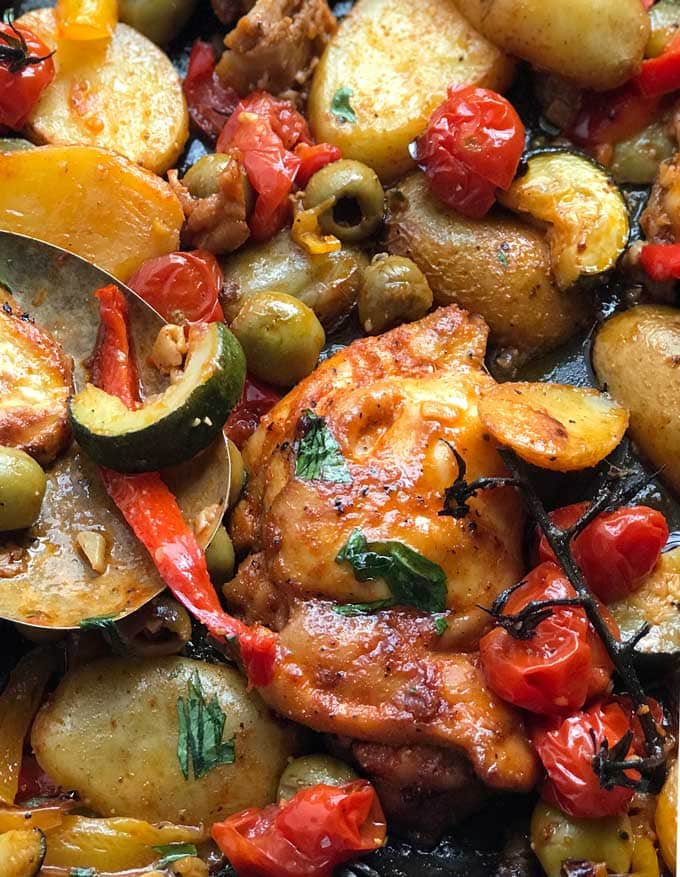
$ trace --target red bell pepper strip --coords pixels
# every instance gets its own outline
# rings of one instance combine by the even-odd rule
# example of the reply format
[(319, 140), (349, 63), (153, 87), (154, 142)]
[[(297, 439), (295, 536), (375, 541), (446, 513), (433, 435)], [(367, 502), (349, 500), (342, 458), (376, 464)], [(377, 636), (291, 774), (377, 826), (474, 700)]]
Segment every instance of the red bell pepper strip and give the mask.
[(643, 247), (640, 253), (640, 265), (653, 280), (660, 281), (665, 281), (673, 279), (680, 279), (680, 244), (648, 244)]
[(680, 89), (680, 35), (676, 35), (670, 42), (664, 51), (660, 56), (643, 61), (641, 71), (631, 80), (641, 94), (648, 97), (655, 97), (668, 94)]
[[(209, 577), (204, 554), (191, 530), (185, 521), (175, 498), (158, 473), (129, 475), (102, 468), (101, 473), (107, 491), (137, 537), (149, 552), (161, 576), (176, 598), (216, 637), (234, 638), (238, 641), (242, 662), (250, 683), (256, 686), (267, 686), (272, 680), (277, 650), (277, 636), (265, 628), (248, 626), (226, 613), (221, 607)], [(91, 373), (101, 389), (120, 398), (128, 407), (135, 407), (140, 398), (132, 392), (133, 383), (130, 376), (134, 370), (127, 333), (127, 306), (124, 296), (116, 286), (110, 285), (95, 293), (100, 303), (101, 327)]]

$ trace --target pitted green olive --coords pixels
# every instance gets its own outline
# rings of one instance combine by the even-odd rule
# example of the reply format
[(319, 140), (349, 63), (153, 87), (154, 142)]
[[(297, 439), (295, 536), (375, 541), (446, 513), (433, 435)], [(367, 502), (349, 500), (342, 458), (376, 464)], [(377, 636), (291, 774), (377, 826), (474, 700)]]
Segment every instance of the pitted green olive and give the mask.
[(121, 21), (135, 28), (158, 45), (166, 45), (178, 34), (188, 20), (197, 4), (197, 0), (118, 0), (119, 17)]
[(221, 174), (234, 160), (231, 156), (221, 153), (215, 153), (203, 156), (188, 169), (182, 180), (183, 185), (187, 188), (192, 196), (196, 198), (203, 198), (208, 197), (219, 192), (219, 178)]
[(7, 447), (0, 447), (0, 531), (6, 531), (27, 528), (33, 525), (39, 516), (46, 487), (46, 478), (43, 469), (32, 457), (18, 449)]
[(282, 293), (257, 293), (246, 299), (232, 323), (231, 328), (244, 350), (249, 371), (257, 378), (274, 385), (287, 387), (293, 385), (313, 371), (316, 365), (325, 340), (324, 331), (313, 311), (293, 296)]
[(308, 210), (329, 202), (328, 207), (319, 215), (319, 224), (323, 233), (334, 235), (343, 241), (354, 242), (367, 238), (376, 232), (383, 219), (385, 204), (384, 191), (375, 171), (358, 161), (344, 159), (332, 163), (317, 172), (310, 180), (305, 190), (304, 207)]
[(122, 620), (117, 625), (129, 653), (142, 658), (170, 655), (179, 653), (190, 639), (192, 634), (192, 624), (186, 609), (170, 596), (162, 593), (136, 612)]
[(277, 797), (278, 801), (285, 801), (290, 799), (300, 790), (319, 784), (323, 784), (335, 786), (357, 779), (357, 775), (351, 767), (344, 762), (324, 754), (318, 754), (301, 757), (294, 760), (287, 766), (280, 778)]
[(433, 304), (433, 293), (423, 273), (411, 259), (400, 256), (380, 254), (374, 258), (370, 265), (365, 269), (358, 299), (359, 319), (366, 332), (375, 334), (383, 332), (401, 323), (414, 321), (425, 315)]
[(680, 4), (675, 0), (658, 0), (649, 11), (651, 30), (645, 49), (645, 56), (650, 57), (657, 57), (663, 53), (680, 28)]
[(233, 577), (235, 565), (235, 554), (232, 541), (225, 527), (221, 525), (217, 530), (205, 553), (207, 566), (212, 580), (215, 585), (220, 585), (229, 580)]

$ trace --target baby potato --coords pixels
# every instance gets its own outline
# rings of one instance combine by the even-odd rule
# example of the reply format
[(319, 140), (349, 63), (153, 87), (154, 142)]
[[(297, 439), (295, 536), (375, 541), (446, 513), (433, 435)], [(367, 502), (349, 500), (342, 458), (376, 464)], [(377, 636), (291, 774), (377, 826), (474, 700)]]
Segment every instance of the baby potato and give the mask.
[(484, 0), (455, 0), (458, 9), (476, 29), (504, 51), (528, 61), (539, 69), (558, 74), (585, 88), (606, 91), (626, 82), (639, 69), (650, 30), (649, 18), (640, 0), (569, 0)]
[(87, 144), (111, 149), (159, 174), (173, 165), (181, 152), (188, 136), (188, 114), (179, 77), (166, 55), (146, 37), (128, 25), (118, 24), (110, 40), (79, 43), (58, 42), (56, 16), (53, 9), (40, 9), (25, 13), (16, 23), (33, 31), (52, 49), (57, 49), (54, 58), (56, 70), (55, 78), (42, 94), (28, 119), (27, 130), (31, 138), (42, 144)]
[(628, 424), (627, 411), (598, 390), (551, 383), (507, 383), (492, 386), (482, 394), (479, 404), (479, 415), (484, 426), (500, 444), (511, 448), (524, 460), (542, 468), (562, 472), (580, 470), (594, 466), (607, 456), (620, 443)]
[(44, 834), (37, 828), (26, 830), (13, 830), (0, 835), (0, 877), (35, 877), (40, 870), (45, 857), (46, 843)]
[(658, 799), (655, 817), (655, 826), (663, 858), (671, 873), (676, 873), (677, 844), (678, 836), (678, 763), (676, 759), (670, 766), (665, 782)]
[[(309, 97), (309, 119), (317, 140), (330, 142), (340, 148), (345, 159), (355, 159), (368, 165), (384, 180), (396, 179), (413, 166), (407, 145), (422, 132), (431, 113), (444, 98), (449, 84), (477, 84), (501, 91), (510, 84), (514, 66), (510, 60), (471, 28), (457, 10), (453, 0), (421, 0), (415, 15), (412, 0), (358, 0), (331, 40), (316, 69)], [(340, 113), (338, 103), (344, 94), (350, 112)]]
[(680, 350), (680, 311), (670, 307), (650, 305), (639, 305), (608, 320), (598, 332), (593, 347), (593, 364), (599, 381), (618, 402), (630, 411), (630, 434), (644, 455), (656, 466), (662, 468), (662, 476), (675, 490), (680, 491), (680, 410), (678, 403), (680, 396), (680, 369), (678, 365)]
[[(295, 746), (295, 732), (273, 718), (256, 693), (248, 693), (245, 681), (234, 668), (175, 657), (141, 660), (108, 658), (74, 669), (63, 678), (51, 700), (41, 710), (33, 726), (32, 745), (41, 767), (62, 787), (77, 790), (88, 807), (105, 816), (123, 815), (153, 822), (168, 821), (184, 825), (210, 824), (244, 808), (262, 806), (275, 800), (278, 780)], [(198, 778), (194, 761), (188, 767), (186, 779), (179, 758), (181, 698), (186, 706), (197, 678), (207, 704), (215, 698), (225, 719), (222, 741), (234, 741), (234, 763), (219, 763)]]

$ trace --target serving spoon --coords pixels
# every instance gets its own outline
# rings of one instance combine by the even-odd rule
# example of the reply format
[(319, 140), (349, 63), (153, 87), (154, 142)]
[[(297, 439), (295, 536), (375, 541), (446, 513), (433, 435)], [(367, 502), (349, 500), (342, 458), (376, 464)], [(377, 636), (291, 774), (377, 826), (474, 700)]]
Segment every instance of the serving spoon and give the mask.
[[(0, 618), (39, 628), (74, 629), (85, 619), (102, 616), (121, 618), (139, 608), (165, 588), (149, 555), (130, 530), (106, 492), (96, 467), (74, 444), (46, 470), (47, 486), (39, 520), (28, 532), (0, 535)], [(15, 301), (42, 328), (50, 332), (72, 359), (75, 390), (81, 389), (87, 379), (86, 362), (93, 352), (99, 327), (99, 310), (93, 291), (113, 283), (125, 294), (130, 312), (130, 329), (143, 384), (148, 394), (163, 390), (163, 376), (147, 363), (153, 343), (165, 320), (131, 290), (106, 272), (71, 252), (26, 236), (0, 230), (0, 281)], [(230, 482), (230, 461), (225, 436), (193, 459), (162, 474), (176, 496), (185, 518), (191, 524), (204, 509), (214, 510), (214, 523), (199, 535), (204, 548), (210, 541), (225, 514)], [(78, 548), (76, 536), (89, 530), (105, 534), (108, 552), (106, 571), (97, 575)]]

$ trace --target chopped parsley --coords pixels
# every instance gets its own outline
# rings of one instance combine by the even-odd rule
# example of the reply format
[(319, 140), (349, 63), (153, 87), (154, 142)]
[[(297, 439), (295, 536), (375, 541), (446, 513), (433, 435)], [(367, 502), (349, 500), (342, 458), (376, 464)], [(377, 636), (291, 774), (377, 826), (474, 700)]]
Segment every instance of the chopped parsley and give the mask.
[(333, 96), (331, 103), (331, 112), (339, 121), (354, 124), (357, 120), (356, 114), (350, 103), (350, 99), (353, 93), (351, 88), (344, 86), (337, 90)]
[(190, 843), (171, 843), (166, 845), (160, 845), (152, 847), (154, 851), (160, 854), (163, 857), (154, 863), (155, 868), (163, 868), (175, 861), (191, 856), (197, 856), (197, 849), (195, 845)]
[(229, 741), (222, 740), (226, 718), (215, 696), (211, 701), (206, 701), (197, 671), (187, 683), (188, 696), (178, 698), (177, 705), (179, 728), (177, 752), (178, 761), (184, 778), (188, 780), (192, 766), (194, 779), (198, 779), (204, 776), (211, 770), (221, 764), (232, 764), (235, 760), (235, 752), (234, 737)]
[(125, 643), (115, 622), (116, 614), (107, 614), (109, 615), (94, 616), (83, 619), (78, 623), (81, 630), (99, 630), (117, 654), (126, 654), (127, 650)]
[(435, 630), (438, 636), (442, 636), (447, 630), (448, 626), (446, 618), (442, 615), (436, 615), (433, 619)]
[(346, 462), (341, 453), (337, 442), (326, 424), (325, 420), (308, 409), (300, 420), (302, 435), (297, 444), (297, 454), (295, 476), (303, 480), (320, 480), (333, 483), (351, 483), (352, 479)]
[(498, 251), (498, 260), (504, 267), (508, 267), (509, 261), (505, 251), (509, 248), (507, 243), (503, 243)]
[(356, 580), (363, 582), (382, 578), (390, 588), (395, 604), (412, 606), (423, 611), (434, 613), (443, 612), (446, 607), (446, 577), (443, 568), (399, 541), (369, 542), (359, 530), (355, 530), (336, 557), (338, 563), (348, 562), (352, 566)]

